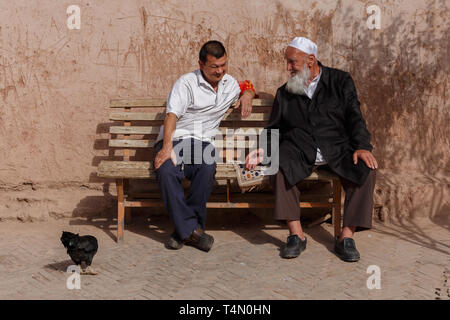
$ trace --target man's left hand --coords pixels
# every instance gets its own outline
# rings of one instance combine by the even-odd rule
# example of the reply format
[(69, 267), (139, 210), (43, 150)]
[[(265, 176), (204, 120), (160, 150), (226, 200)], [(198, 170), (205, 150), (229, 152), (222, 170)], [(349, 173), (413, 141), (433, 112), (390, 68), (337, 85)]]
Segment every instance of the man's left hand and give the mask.
[(241, 107), (241, 114), (243, 118), (244, 118), (248, 117), (251, 113), (252, 109), (252, 99), (254, 98), (255, 94), (252, 90), (246, 90), (239, 99), (236, 104), (234, 108), (235, 109)]
[(377, 161), (376, 160), (372, 153), (370, 151), (366, 150), (358, 149), (360, 150), (356, 150), (353, 155), (353, 161), (355, 165), (357, 164), (358, 160), (358, 158), (364, 161), (364, 162), (367, 166), (368, 167), (372, 169), (377, 169), (378, 167)]

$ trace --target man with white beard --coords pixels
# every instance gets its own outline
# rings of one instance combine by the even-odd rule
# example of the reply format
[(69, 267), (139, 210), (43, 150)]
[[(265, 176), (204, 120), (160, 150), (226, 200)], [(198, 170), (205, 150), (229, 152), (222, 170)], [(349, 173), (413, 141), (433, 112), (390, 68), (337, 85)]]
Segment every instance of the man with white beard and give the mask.
[[(361, 257), (352, 238), (355, 231), (372, 228), (373, 194), (375, 183), (375, 170), (379, 166), (371, 151), (370, 136), (361, 112), (354, 83), (349, 73), (324, 66), (317, 60), (317, 45), (305, 37), (296, 37), (289, 45), (285, 52), (287, 71), (291, 73), (288, 82), (277, 90), (268, 125), (267, 145), (266, 150), (261, 148), (250, 153), (246, 159), (246, 168), (252, 169), (261, 162), (267, 163), (270, 159), (269, 153), (279, 152), (279, 170), (276, 175), (271, 176), (275, 194), (275, 220), (286, 221), (290, 233), (285, 246), (281, 251), (282, 258), (295, 258), (307, 247), (300, 221), (299, 193), (298, 184), (312, 173), (314, 168), (321, 167), (330, 170), (338, 175), (346, 192), (342, 232), (334, 241), (335, 254), (343, 260), (350, 262), (358, 261)], [(279, 129), (279, 150), (270, 150), (271, 129)]]

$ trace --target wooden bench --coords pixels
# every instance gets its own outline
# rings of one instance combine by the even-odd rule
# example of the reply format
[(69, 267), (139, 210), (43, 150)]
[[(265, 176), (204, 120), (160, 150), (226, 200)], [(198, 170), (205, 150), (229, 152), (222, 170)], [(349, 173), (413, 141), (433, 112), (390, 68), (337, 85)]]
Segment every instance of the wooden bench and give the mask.
[[(143, 148), (151, 153), (160, 127), (163, 123), (165, 115), (165, 99), (112, 99), (109, 104), (112, 109), (109, 119), (115, 122), (110, 128), (109, 147), (113, 149), (116, 156), (120, 157), (121, 161), (102, 160), (98, 167), (97, 176), (104, 178), (115, 179), (118, 205), (117, 218), (117, 242), (123, 240), (125, 221), (131, 214), (131, 208), (140, 207), (164, 207), (158, 191), (148, 194), (129, 194), (129, 185), (131, 180), (138, 179), (148, 179), (150, 183), (157, 185), (156, 176), (152, 164), (153, 156), (148, 153), (145, 159), (136, 160), (137, 152)], [(216, 147), (225, 161), (217, 164), (216, 177), (216, 185), (221, 186), (226, 190), (223, 194), (212, 194), (206, 208), (274, 208), (274, 200), (265, 194), (251, 193), (232, 193), (232, 185), (236, 183), (236, 173), (232, 163), (228, 163), (243, 152), (247, 152), (251, 141), (243, 141), (236, 138), (240, 133), (236, 132), (233, 136), (228, 135), (223, 142), (216, 143)], [(221, 123), (220, 129), (223, 133), (242, 128), (253, 128), (257, 135), (267, 123), (273, 100), (254, 99), (252, 113), (247, 119), (241, 119), (240, 110), (229, 109)], [(333, 174), (321, 171), (315, 171), (306, 181), (328, 181), (332, 183), (331, 193), (327, 196), (328, 201), (317, 202), (305, 201), (301, 200), (298, 205), (302, 208), (331, 208), (335, 236), (339, 235), (341, 228), (341, 186), (339, 178)], [(232, 154), (221, 151), (222, 143), (232, 144)]]

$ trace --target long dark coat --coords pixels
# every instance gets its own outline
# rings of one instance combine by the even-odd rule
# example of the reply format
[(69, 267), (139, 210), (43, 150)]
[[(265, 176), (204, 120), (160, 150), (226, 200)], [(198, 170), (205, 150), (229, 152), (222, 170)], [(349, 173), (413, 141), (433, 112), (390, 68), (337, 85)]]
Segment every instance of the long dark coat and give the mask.
[(315, 164), (316, 150), (318, 146), (330, 168), (337, 174), (359, 185), (363, 184), (371, 169), (367, 167), (360, 158), (355, 166), (352, 158), (354, 151), (358, 149), (373, 150), (370, 141), (370, 134), (367, 129), (365, 121), (361, 113), (355, 85), (349, 73), (336, 69), (326, 67), (318, 63), (322, 69), (322, 74), (313, 97), (310, 99), (306, 96), (295, 95), (288, 92), (285, 84), (278, 89), (274, 101), (267, 129), (279, 129), (279, 165), (288, 182), (293, 185), (310, 175)]

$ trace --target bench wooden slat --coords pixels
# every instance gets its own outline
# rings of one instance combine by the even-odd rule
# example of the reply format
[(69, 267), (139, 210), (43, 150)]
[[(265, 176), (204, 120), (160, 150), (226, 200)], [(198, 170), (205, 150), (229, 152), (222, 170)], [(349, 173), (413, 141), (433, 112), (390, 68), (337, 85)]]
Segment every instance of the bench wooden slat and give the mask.
[(156, 175), (152, 169), (154, 165), (149, 161), (107, 161), (103, 160), (105, 161), (101, 161), (98, 167), (98, 176), (104, 178), (130, 178), (143, 179), (147, 178), (156, 177)]
[(160, 130), (160, 126), (111, 126), (110, 129), (109, 133), (114, 134), (158, 134)]
[(165, 113), (161, 113), (139, 112), (112, 112), (110, 115), (109, 119), (111, 120), (134, 121), (134, 120), (139, 121), (149, 121), (158, 120), (163, 121), (165, 117)]
[[(267, 191), (260, 191), (256, 193), (252, 192), (248, 193), (233, 193), (231, 197), (231, 202), (263, 202), (268, 203), (275, 201), (275, 196), (269, 188)], [(303, 192), (300, 196), (300, 201), (305, 202), (313, 202), (332, 203), (332, 198), (330, 194), (303, 194)], [(162, 198), (161, 194), (158, 190), (158, 192), (134, 192), (128, 195), (127, 199), (129, 200), (148, 199), (161, 200)], [(214, 193), (209, 196), (208, 202), (218, 202), (222, 200), (226, 200), (226, 195), (222, 193)], [(186, 188), (190, 186), (190, 182), (186, 183)]]
[[(213, 202), (209, 201), (205, 204), (207, 208), (215, 209), (234, 208), (239, 209), (262, 208), (273, 208), (275, 203), (271, 202), (259, 202), (255, 203), (247, 202)], [(128, 207), (142, 207), (161, 208), (165, 206), (161, 200), (147, 199), (145, 200), (126, 200), (124, 204)], [(299, 203), (299, 208), (331, 208), (333, 204), (327, 203), (318, 203), (303, 202)]]
[(130, 140), (113, 139), (109, 140), (109, 147), (128, 148), (147, 148), (152, 147), (155, 145), (155, 141), (147, 140)]
[(218, 129), (220, 130), (222, 134), (226, 135), (227, 133), (231, 136), (249, 136), (260, 135), (261, 131), (265, 128), (259, 127), (255, 127), (235, 128), (223, 126), (222, 126)]
[[(156, 177), (153, 168), (152, 162), (148, 161), (114, 161), (104, 160), (99, 164), (98, 169), (98, 173), (99, 177), (106, 178), (124, 178), (141, 179), (152, 178)], [(233, 164), (218, 164), (216, 171), (216, 178), (225, 179), (230, 178), (236, 178), (236, 174)]]
[(110, 102), (110, 107), (113, 108), (136, 107), (157, 107), (166, 106), (166, 99), (111, 99)]
[[(100, 177), (107, 178), (132, 178), (141, 179), (155, 177), (152, 161), (116, 161), (102, 160), (98, 167), (98, 173)], [(236, 178), (236, 172), (232, 163), (218, 163), (216, 171), (216, 179)], [(318, 180), (333, 180), (340, 179), (332, 173), (325, 170), (318, 170), (320, 171), (315, 171), (307, 178), (305, 180), (313, 181)]]
[[(142, 140), (138, 139), (134, 140), (130, 139), (110, 139), (109, 142), (109, 147), (128, 148), (147, 148), (152, 147), (156, 144), (154, 140)], [(213, 142), (214, 146), (218, 149), (238, 149), (257, 148), (257, 141), (247, 141), (237, 140), (231, 139), (233, 140), (217, 140)]]
[[(141, 99), (110, 99), (110, 108), (120, 108), (129, 107), (131, 108), (136, 107), (140, 108), (147, 107), (159, 107), (166, 106), (166, 99), (152, 99), (145, 98)], [(252, 104), (254, 106), (267, 106), (271, 107), (273, 103), (273, 99), (253, 99)]]
[(217, 140), (213, 143), (216, 148), (221, 149), (225, 148), (230, 149), (237, 149), (256, 148), (257, 146), (257, 141), (242, 141), (231, 139), (233, 140)]
[(117, 161), (103, 160), (99, 165), (99, 167), (102, 171), (107, 170), (113, 169), (114, 170), (130, 169), (143, 170), (152, 170), (153, 168), (153, 163), (150, 161)]
[[(119, 120), (126, 121), (154, 121), (156, 120), (163, 121), (165, 117), (165, 113), (138, 112), (111, 112), (109, 119), (117, 121)], [(269, 121), (270, 114), (266, 113), (253, 113), (246, 118), (242, 118), (240, 113), (229, 113), (224, 116), (223, 121)]]
[[(245, 121), (243, 122), (252, 121), (268, 121), (270, 117), (270, 113), (253, 113), (249, 116), (246, 118), (242, 118), (242, 116), (238, 113), (231, 113), (226, 115), (225, 115), (222, 121)], [(262, 126), (265, 124), (261, 124)]]
[[(109, 133), (114, 134), (134, 134), (138, 135), (143, 134), (158, 134), (160, 129), (159, 125), (155, 126), (111, 126), (109, 132)], [(240, 128), (220, 127), (219, 130), (223, 135), (229, 134), (231, 136), (252, 136), (259, 135), (264, 128), (258, 127), (248, 127), (244, 129)]]

